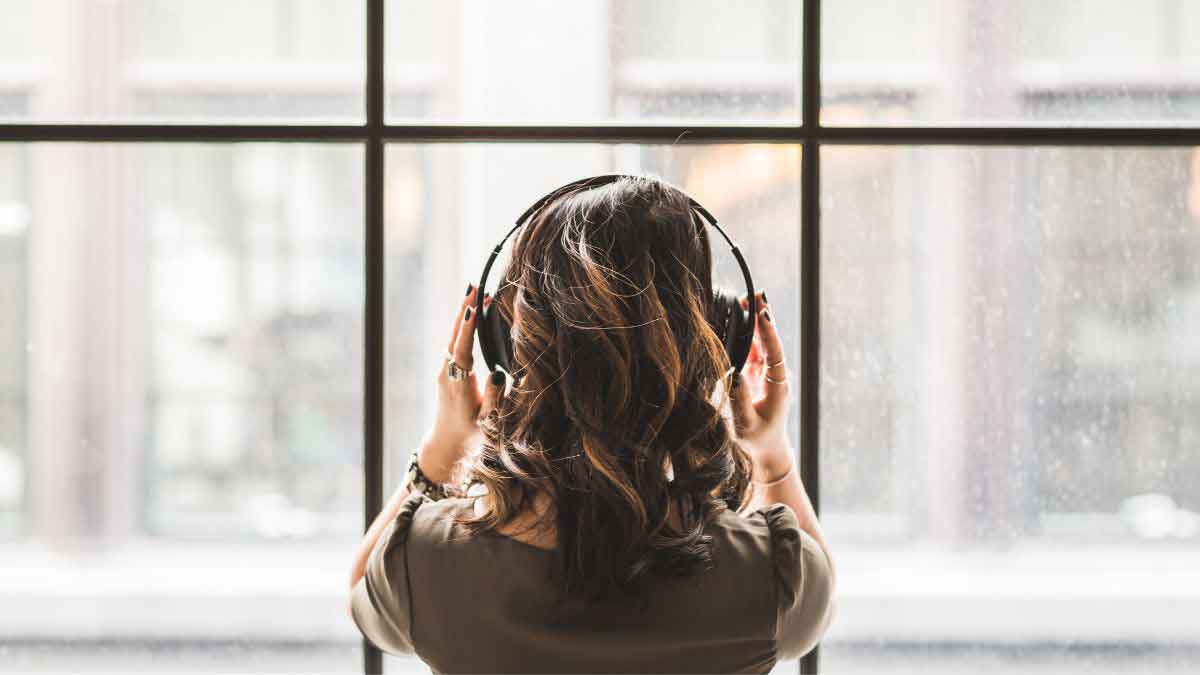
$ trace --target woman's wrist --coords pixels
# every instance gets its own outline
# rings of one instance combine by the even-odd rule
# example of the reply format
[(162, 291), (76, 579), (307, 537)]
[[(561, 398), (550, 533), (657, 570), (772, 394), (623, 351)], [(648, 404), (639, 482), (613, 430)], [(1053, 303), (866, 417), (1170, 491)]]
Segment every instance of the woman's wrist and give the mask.
[(790, 447), (766, 453), (756, 454), (754, 458), (752, 481), (758, 483), (774, 483), (784, 478), (787, 474), (795, 469), (795, 454)]
[(427, 436), (420, 444), (417, 449), (418, 463), (422, 472), (430, 481), (440, 484), (445, 484), (451, 480), (454, 468), (463, 455), (463, 449), (441, 441), (434, 436)]

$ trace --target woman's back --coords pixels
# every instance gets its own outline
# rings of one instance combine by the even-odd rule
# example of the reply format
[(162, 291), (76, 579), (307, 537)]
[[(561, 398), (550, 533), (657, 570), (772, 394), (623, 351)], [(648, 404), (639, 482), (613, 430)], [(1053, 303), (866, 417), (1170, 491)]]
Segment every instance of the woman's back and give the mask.
[(365, 579), (354, 589), (352, 610), (361, 631), (379, 647), (393, 654), (416, 654), (435, 672), (767, 672), (778, 659), (797, 657), (812, 648), (829, 621), (831, 602), (830, 564), (816, 540), (799, 528), (793, 510), (784, 504), (765, 505), (745, 517), (725, 510), (705, 528), (713, 538), (712, 568), (687, 578), (663, 580), (653, 585), (643, 608), (635, 602), (589, 602), (563, 598), (555, 552), (494, 532), (470, 533), (455, 520), (472, 511), (475, 497), (431, 501), (417, 492), (406, 499), (369, 559)]
[[(537, 201), (508, 234), (518, 233), (494, 297), (470, 283), (457, 311), (437, 379), (437, 411), (401, 485), (374, 521), (359, 546), (350, 580), (353, 615), (365, 636), (392, 653), (417, 655), (440, 672), (630, 672), (766, 671), (779, 659), (798, 657), (813, 646), (830, 621), (835, 574), (814, 511), (800, 480), (788, 434), (789, 388), (782, 340), (773, 323), (765, 291), (756, 292), (744, 262), (745, 297), (712, 285), (713, 260), (704, 219), (717, 230), (716, 220), (682, 191), (657, 179), (613, 174), (573, 182)], [(482, 393), (471, 373), (478, 345), (493, 369)], [(527, 518), (541, 526), (527, 542), (520, 533)]]

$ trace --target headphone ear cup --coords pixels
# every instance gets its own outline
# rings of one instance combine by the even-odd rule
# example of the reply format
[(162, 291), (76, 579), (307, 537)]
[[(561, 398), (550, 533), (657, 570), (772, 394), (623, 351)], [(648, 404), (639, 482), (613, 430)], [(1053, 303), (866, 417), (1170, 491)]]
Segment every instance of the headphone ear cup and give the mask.
[(478, 335), (481, 349), (486, 363), (489, 369), (494, 369), (498, 366), (511, 375), (513, 371), (513, 349), (511, 339), (511, 328), (494, 301), (484, 308), (478, 324), (480, 329)]
[(724, 345), (732, 367), (739, 371), (748, 358), (753, 338), (754, 322), (748, 311), (742, 307), (737, 295), (720, 289), (713, 289), (713, 306), (714, 310), (713, 325), (714, 329)]

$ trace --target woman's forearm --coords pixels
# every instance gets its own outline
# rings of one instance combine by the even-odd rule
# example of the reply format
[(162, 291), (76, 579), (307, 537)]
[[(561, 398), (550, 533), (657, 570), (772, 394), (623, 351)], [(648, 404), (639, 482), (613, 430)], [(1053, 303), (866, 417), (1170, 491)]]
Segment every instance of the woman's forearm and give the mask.
[[(406, 482), (398, 488), (381, 511), (376, 517), (362, 539), (354, 560), (349, 586), (353, 588), (365, 573), (366, 563), (380, 536), (388, 523), (394, 519), (402, 503), (409, 495), (411, 491)], [(432, 437), (426, 437), (415, 451), (420, 459), (420, 469), (429, 480), (439, 484), (449, 479), (451, 470), (461, 452)]]
[(411, 491), (406, 482), (398, 488), (381, 511), (376, 517), (365, 534), (356, 553), (350, 580), (350, 588), (352, 589), (365, 573), (366, 563), (381, 534), (389, 522), (394, 519), (403, 501), (407, 498)]

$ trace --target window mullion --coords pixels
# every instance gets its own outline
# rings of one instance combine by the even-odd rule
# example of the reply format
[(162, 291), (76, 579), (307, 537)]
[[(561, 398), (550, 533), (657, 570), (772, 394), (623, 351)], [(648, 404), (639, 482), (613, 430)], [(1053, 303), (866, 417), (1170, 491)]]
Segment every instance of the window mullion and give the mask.
[[(384, 0), (367, 0), (366, 17), (366, 122), (364, 240), (365, 279), (364, 318), (364, 425), (363, 429), (364, 467), (364, 529), (369, 526), (383, 506), (384, 403), (385, 266), (384, 227), (384, 140), (383, 136), (385, 80), (384, 71)], [(382, 672), (382, 652), (363, 638), (363, 669), (369, 675)]]
[[(801, 160), (801, 218), (800, 257), (801, 301), (800, 434), (799, 459), (802, 481), (818, 514), (820, 510), (819, 436), (820, 290), (820, 111), (821, 85), (820, 62), (820, 0), (804, 0), (801, 35), (802, 39), (802, 123), (805, 134)], [(819, 668), (819, 645), (799, 660), (799, 672), (803, 675), (817, 673)]]

